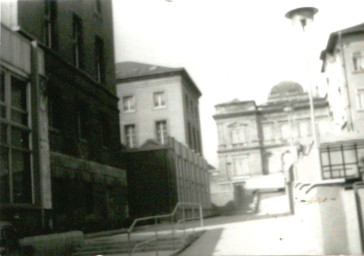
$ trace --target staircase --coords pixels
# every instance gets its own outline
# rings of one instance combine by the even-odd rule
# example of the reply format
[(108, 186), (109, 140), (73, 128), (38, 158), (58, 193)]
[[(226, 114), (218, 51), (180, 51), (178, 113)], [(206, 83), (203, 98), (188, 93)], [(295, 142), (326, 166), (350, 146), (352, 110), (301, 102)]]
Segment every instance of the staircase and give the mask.
[[(85, 240), (83, 245), (77, 249), (72, 255), (74, 256), (79, 255), (99, 255), (122, 254), (128, 254), (135, 246), (135, 245), (139, 244), (141, 245), (135, 248), (134, 252), (145, 252), (156, 251), (158, 248), (158, 251), (174, 251), (183, 248), (188, 241), (182, 237), (173, 238), (169, 237), (164, 238), (159, 238), (155, 240), (148, 242), (145, 240), (146, 243), (142, 244), (143, 240), (132, 240), (128, 245), (128, 241), (118, 241), (107, 239), (93, 239)], [(129, 246), (131, 248), (129, 251)]]

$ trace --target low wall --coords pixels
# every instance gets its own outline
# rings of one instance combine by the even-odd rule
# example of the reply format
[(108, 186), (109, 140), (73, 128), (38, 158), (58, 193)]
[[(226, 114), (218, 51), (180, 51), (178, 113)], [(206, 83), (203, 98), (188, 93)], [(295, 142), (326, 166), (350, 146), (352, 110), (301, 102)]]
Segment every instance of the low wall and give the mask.
[(340, 184), (320, 184), (308, 183), (299, 185), (294, 188), (295, 207), (296, 215), (299, 219), (307, 228), (307, 235), (309, 239), (313, 239), (317, 244), (316, 248), (318, 248), (320, 254), (361, 254), (360, 243), (360, 236), (358, 228), (358, 219), (353, 190), (345, 190), (344, 183)]
[(20, 246), (30, 246), (33, 248), (34, 256), (70, 256), (74, 249), (83, 243), (84, 238), (84, 234), (80, 231), (73, 231), (69, 232), (45, 235), (38, 236), (26, 237), (20, 240)]

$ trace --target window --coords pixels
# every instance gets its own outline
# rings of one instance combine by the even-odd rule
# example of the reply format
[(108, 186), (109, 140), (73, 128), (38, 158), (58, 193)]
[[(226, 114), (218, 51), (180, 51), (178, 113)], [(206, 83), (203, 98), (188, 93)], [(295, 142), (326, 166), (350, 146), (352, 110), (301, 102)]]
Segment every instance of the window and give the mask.
[(109, 119), (107, 118), (105, 114), (100, 114), (100, 120), (101, 144), (105, 146), (110, 146), (111, 142), (111, 132)]
[(102, 39), (100, 37), (96, 36), (95, 39), (95, 61), (96, 77), (98, 82), (104, 82), (105, 80), (104, 59), (104, 55), (103, 54), (104, 48), (103, 50), (104, 46)]
[(88, 115), (87, 110), (88, 108), (86, 104), (82, 103), (81, 102), (78, 106), (77, 113), (77, 121), (78, 135), (81, 140), (87, 140), (87, 121)]
[(358, 109), (363, 110), (364, 110), (364, 88), (362, 89), (358, 89), (357, 93), (358, 97), (357, 95), (358, 99)]
[(56, 48), (56, 35), (55, 31), (56, 11), (56, 0), (44, 0), (44, 41), (47, 46), (51, 48)]
[(273, 132), (273, 124), (264, 124), (263, 127), (263, 132), (264, 140), (267, 141), (272, 141), (274, 139)]
[(284, 123), (280, 124), (280, 129), (281, 137), (282, 139), (286, 139), (290, 138), (291, 134), (291, 133), (288, 123)]
[(235, 125), (231, 127), (230, 128), (231, 143), (234, 144), (238, 144), (245, 143), (246, 141), (245, 133), (246, 129), (245, 125)]
[(154, 102), (154, 108), (162, 108), (166, 106), (165, 96), (164, 92), (157, 92), (153, 94)]
[(30, 145), (31, 135), (31, 129), (29, 123), (29, 90), (27, 81), (26, 81), (5, 71), (1, 71), (1, 91), (0, 104), (1, 108), (0, 129), (1, 134), (0, 149), (0, 203), (32, 203), (31, 159), (32, 153)]
[(75, 66), (77, 67), (81, 67), (82, 63), (82, 24), (81, 20), (78, 16), (74, 14), (73, 17), (73, 61)]
[(248, 158), (247, 156), (242, 156), (244, 157), (241, 157), (233, 159), (234, 167), (234, 176), (243, 176), (245, 174), (249, 173)]
[(48, 100), (48, 120), (49, 128), (58, 130), (61, 128), (62, 120), (61, 121), (62, 113), (62, 105), (61, 94), (59, 90), (54, 88), (53, 88), (52, 84), (47, 86), (52, 88), (49, 89)]
[(298, 124), (299, 136), (304, 138), (310, 136), (310, 128), (309, 121), (300, 121)]
[(123, 111), (126, 112), (131, 112), (135, 111), (135, 97), (133, 96), (124, 96), (123, 99)]
[(157, 121), (156, 124), (156, 131), (157, 139), (161, 144), (165, 144), (167, 141), (167, 135), (168, 137), (167, 128), (167, 123), (164, 119), (163, 121)]
[(354, 52), (353, 57), (353, 67), (354, 71), (364, 71), (364, 58), (361, 53), (362, 52)]
[(136, 146), (136, 134), (135, 125), (133, 124), (129, 125), (125, 125), (124, 129), (125, 135), (125, 139), (126, 145), (130, 148), (135, 148)]
[(101, 14), (102, 8), (101, 4), (101, 0), (95, 0), (95, 10), (97, 14)]

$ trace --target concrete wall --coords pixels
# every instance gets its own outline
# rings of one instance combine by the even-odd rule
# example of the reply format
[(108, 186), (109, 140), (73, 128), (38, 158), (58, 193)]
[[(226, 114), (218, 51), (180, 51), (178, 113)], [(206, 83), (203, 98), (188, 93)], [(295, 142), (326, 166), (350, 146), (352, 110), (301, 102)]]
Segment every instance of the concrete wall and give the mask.
[(360, 241), (358, 229), (357, 214), (353, 190), (345, 190), (343, 184), (334, 183), (328, 184), (318, 184), (312, 188), (313, 183), (307, 183), (306, 186), (299, 185), (294, 188), (295, 207), (296, 213), (301, 222), (304, 222), (308, 232), (309, 239), (313, 239), (316, 243), (319, 254), (361, 254), (360, 247)]
[(70, 256), (71, 254), (77, 246), (83, 244), (84, 234), (80, 231), (72, 231), (70, 232), (64, 233), (50, 234), (46, 235), (38, 236), (27, 237), (20, 240), (21, 246), (31, 246), (34, 251), (34, 256)]

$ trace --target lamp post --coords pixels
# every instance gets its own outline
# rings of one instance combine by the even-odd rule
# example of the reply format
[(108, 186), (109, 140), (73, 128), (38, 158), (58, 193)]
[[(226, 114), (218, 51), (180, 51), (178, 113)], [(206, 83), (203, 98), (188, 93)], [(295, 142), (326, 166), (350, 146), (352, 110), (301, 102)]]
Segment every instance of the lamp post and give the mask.
[[(318, 155), (319, 153), (319, 143), (315, 121), (313, 93), (311, 80), (310, 69), (309, 53), (308, 36), (307, 26), (312, 23), (314, 19), (314, 15), (318, 12), (318, 9), (313, 7), (300, 7), (302, 8), (297, 8), (290, 11), (286, 13), (285, 17), (291, 20), (293, 25), (298, 27), (302, 29), (303, 36), (305, 40), (304, 43), (306, 62), (307, 68), (306, 66), (307, 78), (307, 88), (309, 96), (310, 114), (311, 126), (313, 137), (313, 141)], [(322, 173), (321, 178), (322, 180)]]

